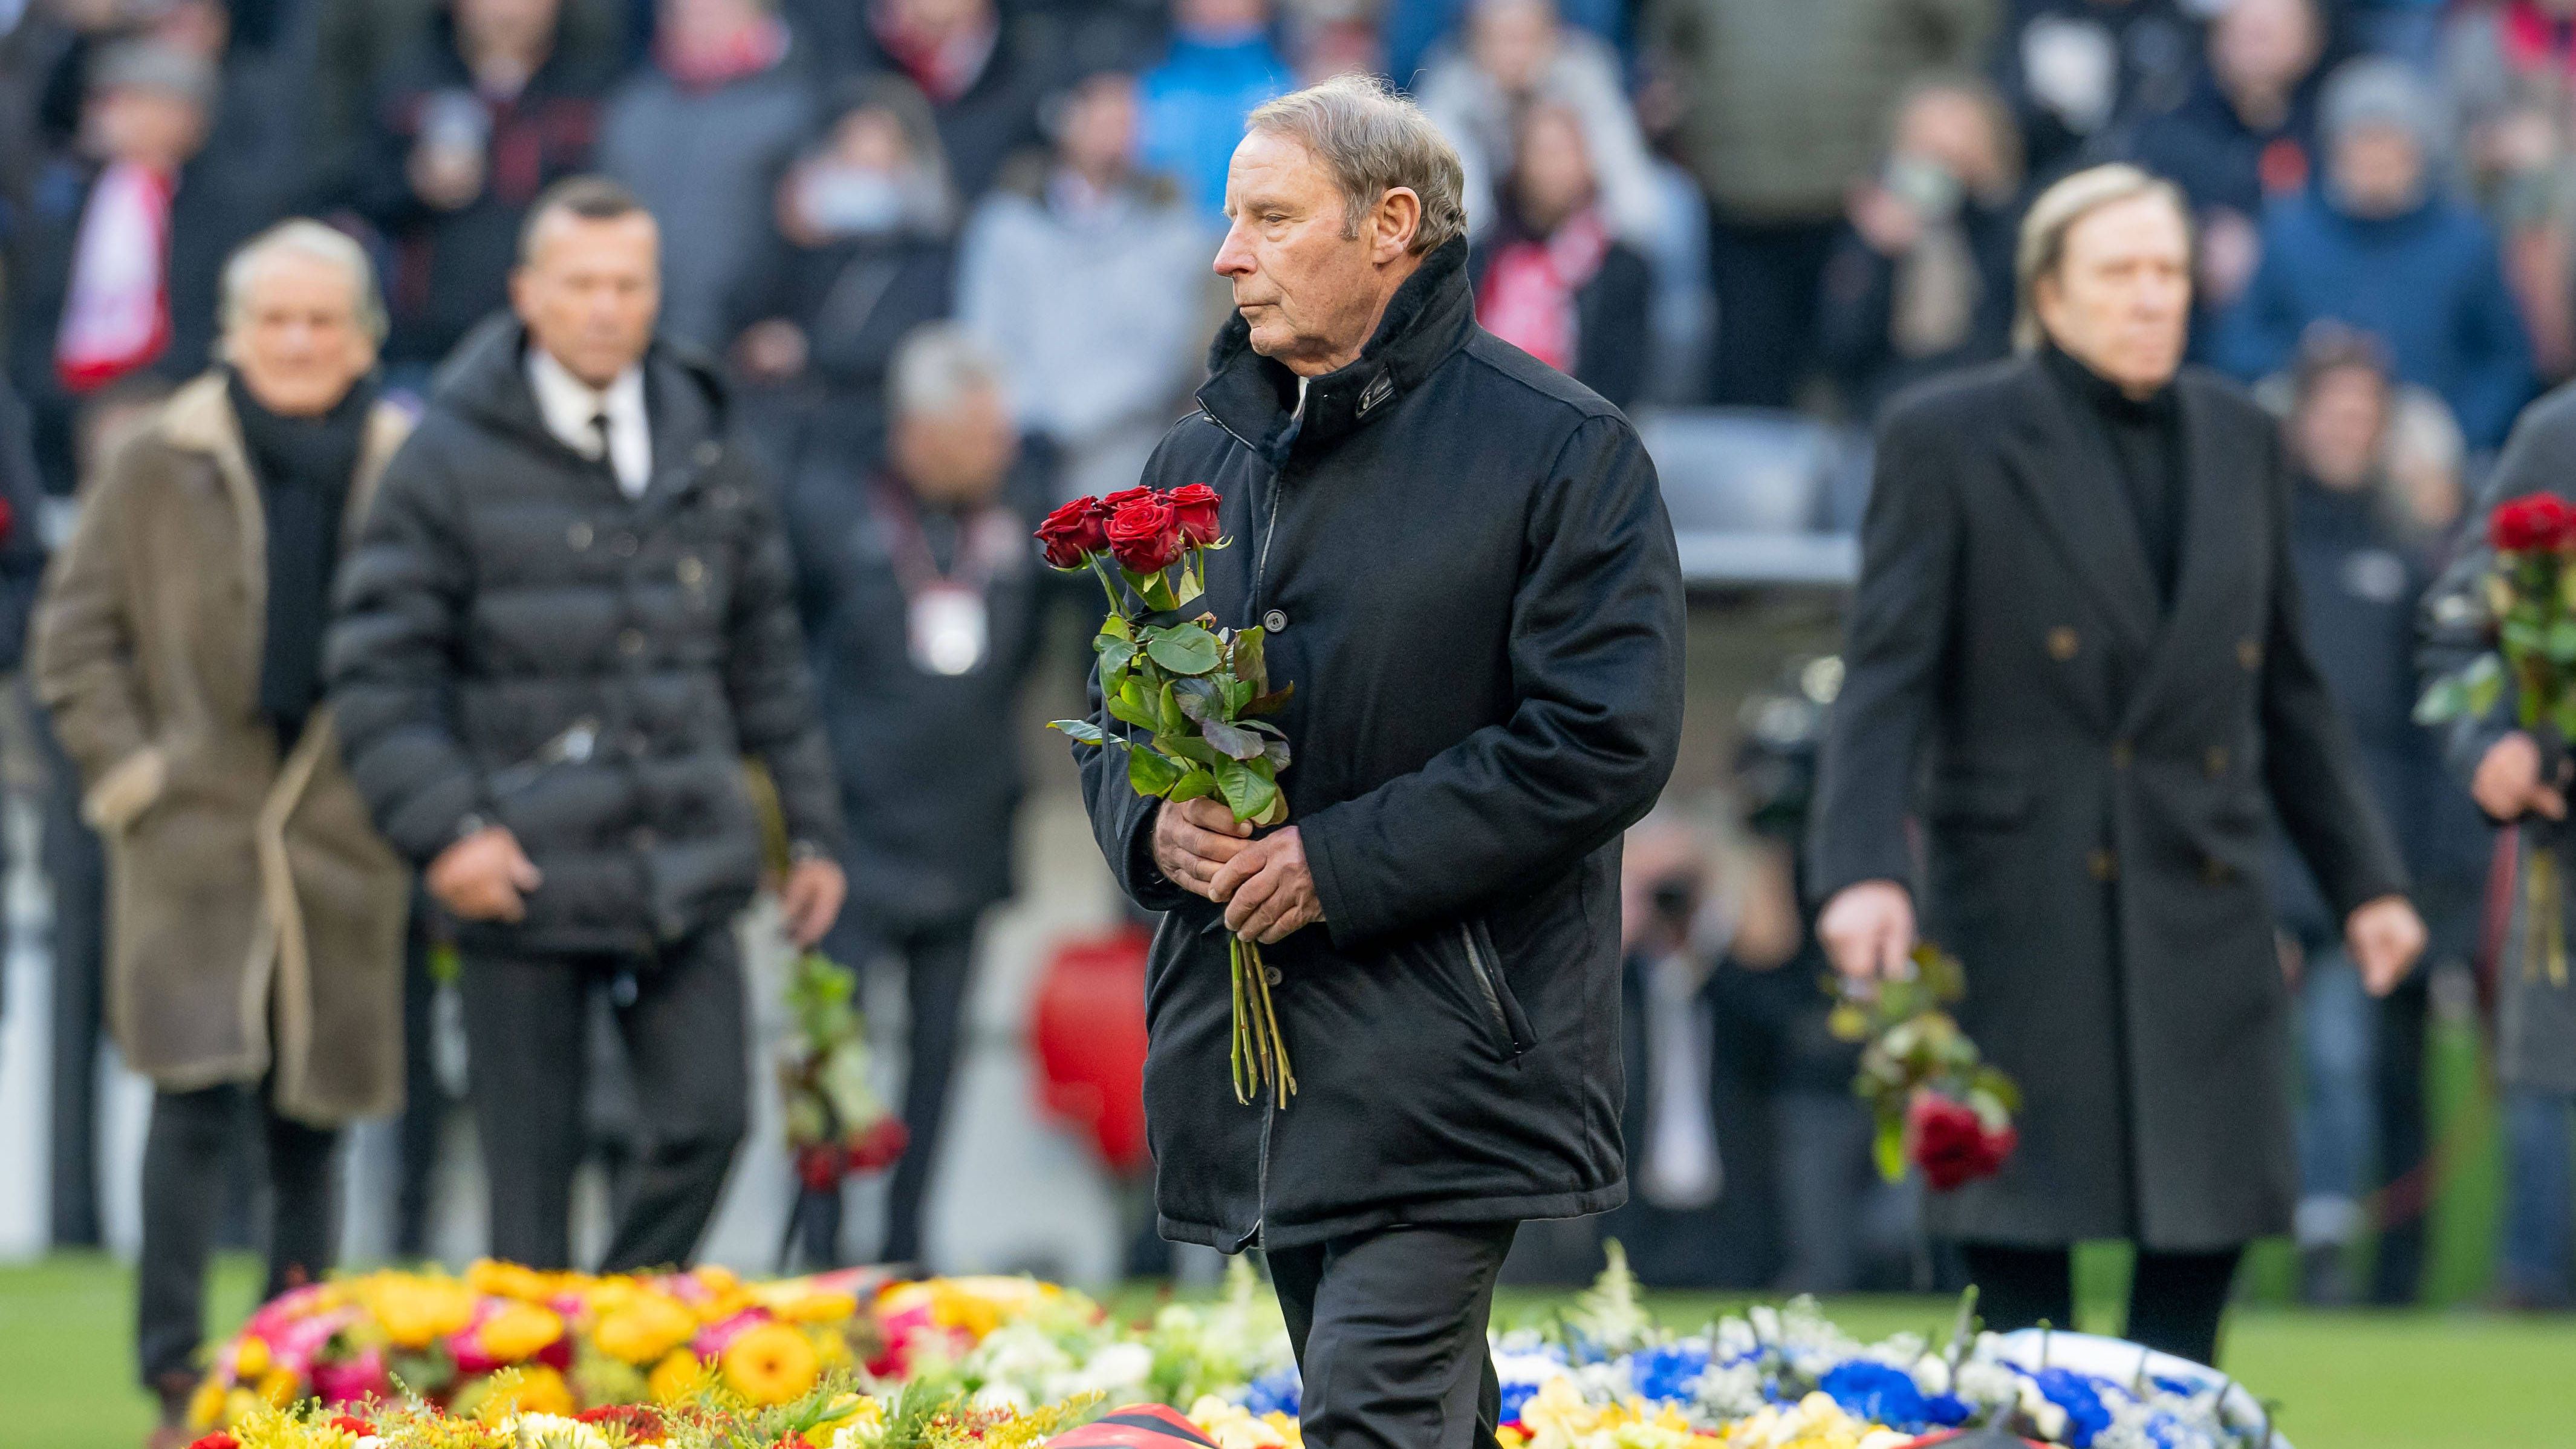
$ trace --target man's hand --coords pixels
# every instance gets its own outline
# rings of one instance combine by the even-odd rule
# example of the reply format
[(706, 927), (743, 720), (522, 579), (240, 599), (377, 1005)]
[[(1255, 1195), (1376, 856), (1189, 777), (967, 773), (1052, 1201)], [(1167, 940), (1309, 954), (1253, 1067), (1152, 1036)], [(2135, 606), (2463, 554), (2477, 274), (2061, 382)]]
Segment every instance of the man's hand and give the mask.
[(831, 860), (817, 857), (798, 860), (792, 867), (781, 889), (781, 901), (788, 937), (800, 950), (810, 948), (819, 942), (837, 918), (846, 896), (846, 877), (840, 866)]
[(2471, 784), (2472, 797), (2484, 812), (2498, 821), (2512, 822), (2532, 812), (2551, 820), (2564, 820), (2568, 811), (2564, 793), (2554, 782), (2544, 783), (2540, 777), (2540, 753), (2537, 743), (2526, 733), (2518, 731), (2505, 736), (2490, 747), (2479, 763)]
[(1221, 801), (1204, 797), (1174, 805), (1168, 801), (1158, 807), (1151, 844), (1153, 862), (1165, 877), (1183, 889), (1207, 899), (1223, 902), (1212, 890), (1217, 871), (1246, 848), (1253, 827), (1237, 820)]
[(2346, 921), (2346, 947), (2372, 997), (2385, 997), (2403, 980), (2427, 944), (2427, 930), (2415, 909), (2404, 896), (2388, 895), (2368, 902), (2353, 911)]
[(1227, 905), (1226, 924), (1236, 936), (1268, 946), (1324, 918), (1297, 827), (1290, 826), (1240, 848), (1216, 872), (1208, 894), (1211, 899)]
[(1819, 917), (1817, 932), (1835, 969), (1848, 979), (1861, 982), (1900, 978), (1911, 970), (1911, 954), (1916, 944), (1916, 919), (1909, 891), (1892, 881), (1871, 880), (1849, 886), (1834, 894)]
[(454, 842), (431, 862), (424, 881), (434, 897), (457, 917), (470, 921), (520, 922), (525, 917), (523, 895), (540, 887), (543, 876), (521, 849), (510, 829), (492, 825)]

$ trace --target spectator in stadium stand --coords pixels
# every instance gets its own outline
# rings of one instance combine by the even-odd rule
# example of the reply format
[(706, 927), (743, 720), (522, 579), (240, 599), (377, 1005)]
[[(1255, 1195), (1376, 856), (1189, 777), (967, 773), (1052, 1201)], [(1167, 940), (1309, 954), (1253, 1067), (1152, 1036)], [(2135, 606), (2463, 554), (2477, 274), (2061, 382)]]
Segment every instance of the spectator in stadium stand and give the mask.
[(2454, 142), (2473, 195), (2504, 240), (2506, 270), (2533, 338), (2536, 364), (2546, 378), (2560, 381), (2576, 371), (2576, 135), (2566, 103), (2576, 64), (2567, 39), (2576, 8), (2569, 0), (2492, 0), (2451, 9), (2440, 49), (2439, 82), (2456, 126)]
[(1242, 136), (1244, 118), (1256, 107), (1294, 86), (1291, 68), (1270, 40), (1271, 0), (1176, 0), (1172, 35), (1164, 58), (1140, 77), (1142, 158), (1146, 166), (1172, 176), (1180, 185), (1185, 202), (1219, 227), (1228, 161)]
[(377, 834), (343, 765), (321, 684), (323, 631), (336, 566), (408, 424), (371, 380), (384, 320), (368, 259), (356, 241), (316, 223), (296, 220), (255, 239), (223, 273), (223, 367), (189, 383), (115, 453), (94, 485), (42, 602), (34, 659), (36, 686), (86, 784), (85, 814), (107, 839), (113, 894), (110, 1023), (125, 1063), (156, 1089), (143, 1156), (136, 1354), (143, 1382), (161, 1401), (156, 1445), (188, 1442), (184, 1411), (200, 1374), (204, 1282), (241, 1132), (255, 1125), (265, 1142), (267, 1297), (322, 1278), (334, 1267), (336, 1147), (341, 1126), (397, 1107), (402, 1087), (400, 962), (411, 889), (408, 867)]
[(2249, 382), (2288, 367), (2310, 325), (2327, 318), (2373, 334), (2386, 346), (2399, 378), (2431, 388), (2451, 407), (2472, 449), (2496, 448), (2536, 385), (2526, 333), (2501, 269), (2495, 235), (2476, 211), (2439, 186), (2438, 100), (2409, 66), (2380, 58), (2348, 64), (2330, 80), (2322, 98), (2321, 127), (2325, 161), (2317, 186), (2271, 205), (2263, 224), (2260, 263), (2246, 291), (2221, 319), (2210, 357), (2217, 366)]
[(2235, 0), (2210, 21), (2204, 63), (2194, 67), (2190, 93), (2175, 109), (2139, 118), (2103, 148), (2107, 156), (2130, 160), (2177, 183), (2194, 208), (2197, 233), (2196, 342), (2206, 344), (2206, 323), (2238, 297), (2251, 279), (2260, 255), (2258, 224), (2269, 200), (2294, 196), (2308, 187), (2315, 167), (2315, 113), (2327, 32), (2316, 0)]
[(1497, 336), (1572, 376), (1623, 410), (1633, 405), (1642, 389), (1649, 360), (1649, 313), (1652, 279), (1646, 257), (1616, 236), (1600, 202), (1583, 119), (1571, 106), (1543, 99), (1520, 110), (1513, 171), (1503, 179), (1502, 214), (1470, 250), (1469, 277), (1476, 294), (1477, 322)]
[(1459, 43), (1436, 50), (1415, 91), (1420, 105), (1458, 149), (1466, 175), (1471, 236), (1481, 236), (1498, 215), (1497, 196), (1514, 167), (1521, 111), (1543, 100), (1571, 112), (1579, 124), (1597, 188), (1599, 213), (1619, 237), (1643, 244), (1665, 228), (1665, 201), (1623, 82), (1621, 60), (1599, 37), (1562, 23), (1554, 0), (1473, 0)]
[(2129, 120), (2166, 111), (2181, 103), (2192, 81), (2199, 26), (2190, 16), (2208, 8), (2172, 0), (2001, 0), (2006, 16), (1994, 50), (1994, 74), (2022, 125), (2027, 161), (2035, 182), (2044, 184), (2079, 163), (2087, 147)]
[[(1477, 0), (1390, 0), (1383, 10), (1385, 73), (1410, 86), (1419, 79), (1417, 72), (1432, 63), (1435, 51), (1468, 25)], [(1606, 47), (1624, 50), (1628, 29), (1626, 7), (1615, 0), (1566, 0), (1557, 7), (1565, 23), (1579, 28)]]
[(2019, 135), (1998, 95), (1981, 79), (1924, 81), (1897, 108), (1889, 152), (1876, 177), (1855, 186), (1822, 286), (1819, 327), (1824, 355), (1853, 415), (1868, 420), (1888, 397), (1913, 382), (1965, 365), (2000, 359), (2010, 351), (2014, 249), (2022, 196)]
[(1006, 160), (1024, 148), (1044, 143), (1037, 116), (1050, 79), (1047, 57), (1027, 51), (1019, 31), (991, 0), (881, 0), (847, 7), (864, 13), (867, 29), (861, 45), (860, 73), (891, 71), (908, 79), (925, 97), (959, 197), (979, 198), (991, 185)]
[(919, 325), (948, 315), (952, 299), (958, 203), (937, 129), (919, 91), (898, 76), (873, 76), (846, 82), (816, 137), (779, 180), (766, 239), (735, 284), (730, 304), (734, 366), (749, 383), (772, 394), (796, 438), (771, 444), (774, 467), (790, 472), (806, 450), (850, 457), (869, 457), (882, 442), (884, 380), (899, 341)]
[(1053, 154), (1023, 156), (979, 207), (960, 252), (958, 315), (1008, 361), (1011, 402), (1023, 428), (1047, 438), (1059, 453), (1056, 494), (1102, 496), (1133, 485), (1149, 454), (1204, 373), (1204, 339), (1222, 303), (1206, 262), (1210, 234), (1202, 214), (1182, 202), (1172, 179), (1136, 166), (1137, 94), (1132, 76), (1104, 71), (1075, 85), (1055, 110)]
[(385, 355), (398, 377), (418, 382), (482, 319), (504, 305), (517, 240), (527, 209), (546, 187), (591, 165), (600, 96), (612, 74), (601, 59), (564, 45), (559, 0), (453, 0), (378, 85), (346, 199), (384, 235), (393, 261), (387, 287), (393, 324)]
[(1709, 253), (1718, 319), (1709, 396), (1717, 404), (1786, 407), (1816, 362), (1816, 320), (1821, 274), (1841, 226), (1848, 188), (1867, 174), (1884, 148), (1887, 108), (1912, 82), (1931, 74), (1973, 69), (1984, 56), (1994, 19), (1992, 0), (1836, 0), (1787, 6), (1773, 0), (1663, 0), (1651, 15), (1648, 44), (1652, 63), (1680, 99), (1677, 151), (1711, 201)]
[(771, 0), (660, 0), (652, 62), (613, 92), (603, 117), (598, 159), (599, 171), (623, 182), (653, 210), (666, 241), (662, 331), (668, 336), (709, 353), (723, 350), (729, 290), (748, 266), (769, 229), (775, 182), (795, 147), (811, 134), (816, 103), (804, 41), (780, 19)]
[(418, 429), (391, 465), (342, 575), (327, 662), (348, 767), (381, 829), (455, 921), (472, 1105), (485, 1166), (492, 1254), (547, 1270), (571, 1267), (572, 1182), (581, 1157), (591, 1002), (606, 997), (632, 1070), (641, 1137), (604, 1259), (610, 1273), (689, 1262), (716, 1206), (748, 1119), (751, 1076), (736, 922), (769, 869), (745, 758), (769, 772), (789, 848), (780, 901), (790, 943), (810, 947), (834, 921), (844, 890), (837, 791), (795, 613), (794, 574), (768, 480), (734, 437), (726, 387), (710, 363), (654, 339), (657, 228), (632, 193), (600, 177), (565, 181), (531, 208), (508, 313), (481, 325), (445, 370)]
[(884, 1236), (872, 1261), (921, 1262), (924, 1206), (941, 1145), (981, 917), (1013, 893), (1013, 821), (1020, 798), (1023, 715), (1015, 706), (1041, 642), (1041, 613), (1055, 579), (1039, 566), (1028, 536), (1049, 503), (1038, 459), (1020, 448), (998, 354), (954, 323), (918, 328), (898, 351), (890, 377), (891, 437), (882, 462), (808, 463), (785, 505), (805, 628), (851, 839), (845, 858), (852, 899), (823, 948), (850, 968), (901, 972), (907, 1029), (901, 1112), (909, 1143), (890, 1178)]
[(217, 76), (203, 57), (160, 42), (131, 41), (97, 50), (84, 106), (81, 148), (48, 161), (38, 174), (23, 220), (13, 226), (8, 297), (10, 375), (30, 411), (35, 452), (49, 493), (66, 497), (75, 489), (75, 422), (79, 400), (127, 375), (147, 371), (175, 379), (202, 371), (212, 353), (220, 272), (226, 255), (262, 223), (241, 196), (206, 181), (217, 162), (203, 151)]

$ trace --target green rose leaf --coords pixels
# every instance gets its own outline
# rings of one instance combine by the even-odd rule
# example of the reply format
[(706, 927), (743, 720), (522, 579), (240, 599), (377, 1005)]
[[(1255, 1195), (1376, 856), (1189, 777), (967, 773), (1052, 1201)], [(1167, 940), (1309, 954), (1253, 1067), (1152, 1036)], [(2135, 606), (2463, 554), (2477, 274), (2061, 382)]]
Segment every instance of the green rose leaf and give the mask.
[(1256, 627), (1238, 633), (1233, 640), (1233, 673), (1236, 678), (1251, 683), (1257, 693), (1267, 689), (1265, 642), (1266, 635), (1263, 629)]
[(1215, 767), (1215, 779), (1224, 800), (1238, 820), (1253, 820), (1267, 812), (1278, 798), (1277, 786), (1245, 764), (1231, 758), (1220, 758)]
[(1130, 749), (1128, 760), (1129, 781), (1141, 796), (1158, 797), (1166, 795), (1182, 778), (1182, 769), (1153, 750), (1142, 748)]
[(2500, 699), (2505, 680), (2502, 661), (2494, 654), (2480, 656), (2467, 667), (2460, 676), (2465, 694), (2465, 702), (2469, 712), (2483, 717), (2493, 711)]
[(1238, 713), (1243, 716), (1272, 715), (1284, 707), (1293, 696), (1295, 686), (1292, 681), (1275, 691), (1257, 695), (1242, 706)]
[(1148, 655), (1158, 664), (1176, 674), (1193, 676), (1207, 674), (1219, 663), (1219, 646), (1215, 636), (1198, 623), (1188, 623), (1152, 633), (1146, 646)]
[(1101, 744), (1104, 737), (1101, 728), (1089, 720), (1056, 720), (1049, 723), (1048, 728), (1058, 730), (1079, 742), (1096, 745)]
[(1212, 768), (1220, 754), (1204, 740), (1185, 734), (1157, 735), (1154, 747), (1173, 759), (1194, 762)]
[(1217, 791), (1217, 783), (1213, 774), (1206, 770), (1192, 769), (1185, 772), (1180, 779), (1165, 796), (1167, 800), (1177, 803), (1209, 796)]
[(1292, 760), (1291, 747), (1285, 739), (1273, 739), (1265, 745), (1263, 753), (1265, 759), (1274, 771), (1284, 770), (1290, 766)]
[(1205, 740), (1216, 750), (1238, 761), (1249, 761), (1263, 754), (1265, 743), (1261, 736), (1249, 730), (1215, 719), (1201, 721), (1200, 729)]
[(1217, 686), (1208, 679), (1185, 677), (1174, 681), (1174, 696), (1184, 716), (1193, 721), (1203, 721), (1221, 715), (1217, 705)]
[(1158, 722), (1155, 716), (1130, 698), (1133, 689), (1122, 689), (1118, 694), (1110, 696), (1107, 702), (1108, 712), (1118, 720), (1150, 731), (1157, 728)]

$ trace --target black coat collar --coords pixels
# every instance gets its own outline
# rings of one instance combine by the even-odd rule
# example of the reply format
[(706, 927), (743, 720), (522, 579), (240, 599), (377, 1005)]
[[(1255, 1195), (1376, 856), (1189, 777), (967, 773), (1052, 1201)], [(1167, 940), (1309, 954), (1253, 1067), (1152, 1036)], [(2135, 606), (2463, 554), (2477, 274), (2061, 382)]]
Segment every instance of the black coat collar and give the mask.
[(1210, 379), (1196, 394), (1201, 407), (1216, 422), (1278, 469), (1295, 453), (1327, 449), (1389, 410), (1389, 405), (1415, 387), (1466, 340), (1473, 326), (1473, 295), (1466, 276), (1467, 243), (1458, 238), (1433, 251), (1393, 295), (1374, 335), (1353, 363), (1309, 382), (1302, 417), (1296, 417), (1296, 380), (1286, 367), (1251, 350), (1248, 325), (1239, 314), (1230, 319), (1211, 347)]

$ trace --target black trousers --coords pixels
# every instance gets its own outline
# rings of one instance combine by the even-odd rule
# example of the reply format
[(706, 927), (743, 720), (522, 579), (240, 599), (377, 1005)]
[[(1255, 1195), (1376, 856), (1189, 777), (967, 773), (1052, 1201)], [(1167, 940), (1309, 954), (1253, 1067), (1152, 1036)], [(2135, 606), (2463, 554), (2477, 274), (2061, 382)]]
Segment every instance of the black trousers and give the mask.
[(919, 1263), (923, 1245), (922, 1220), (954, 1084), (964, 1012), (971, 993), (973, 953), (978, 917), (900, 928), (880, 927), (845, 914), (830, 944), (837, 959), (862, 972), (890, 959), (899, 961), (904, 974), (907, 1026), (905, 1080), (900, 1112), (909, 1140), (889, 1179), (885, 1233), (875, 1261)]
[(146, 1387), (184, 1394), (200, 1371), (194, 1360), (202, 1339), (204, 1278), (236, 1151), (256, 1133), (265, 1156), (267, 1298), (320, 1278), (334, 1265), (337, 1217), (334, 1169), (338, 1134), (278, 1116), (263, 1089), (227, 1083), (191, 1092), (159, 1092), (154, 1098), (142, 1164), (142, 1237), (138, 1267), (137, 1360)]
[(1800, 384), (1816, 364), (1818, 311), (1822, 276), (1840, 224), (1838, 217), (1817, 221), (1751, 220), (1712, 210), (1709, 241), (1711, 277), (1717, 312), (1709, 388), (1710, 400), (1720, 406), (1791, 407)]
[[(2139, 1250), (2132, 1280), (2126, 1337), (2145, 1346), (2202, 1364), (2215, 1364), (2220, 1324), (2242, 1248), (2206, 1253), (2168, 1253)], [(1978, 1310), (1990, 1330), (2005, 1333), (2046, 1322), (2061, 1328), (2074, 1323), (2070, 1249), (2061, 1248), (2028, 1249), (1967, 1242), (1961, 1248), (1971, 1279), (1979, 1289)]]
[(44, 758), (47, 777), (40, 854), (51, 895), (52, 1041), (50, 1076), (50, 1237), (57, 1247), (97, 1247), (102, 1241), (97, 1159), (98, 1117), (97, 1071), (104, 1019), (106, 881), (101, 843), (81, 815), (81, 777), (59, 745), (47, 714), (36, 708), (34, 734)]
[(1305, 1441), (1318, 1449), (1495, 1449), (1500, 1405), (1499, 1385), (1486, 1340), (1493, 1290), (1517, 1223), (1404, 1226), (1266, 1254), (1303, 1381), (1301, 1417)]
[(584, 1151), (584, 1097), (588, 1074), (588, 997), (594, 989), (608, 990), (650, 1140), (641, 1145), (601, 1272), (688, 1264), (714, 1211), (748, 1119), (748, 1061), (743, 976), (730, 925), (704, 929), (653, 958), (601, 955), (509, 957), (469, 951), (463, 955), (461, 983), (469, 1058), (469, 1092), (488, 1177), (493, 1256), (542, 1269), (570, 1268), (570, 1190)]

